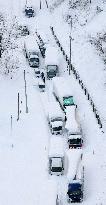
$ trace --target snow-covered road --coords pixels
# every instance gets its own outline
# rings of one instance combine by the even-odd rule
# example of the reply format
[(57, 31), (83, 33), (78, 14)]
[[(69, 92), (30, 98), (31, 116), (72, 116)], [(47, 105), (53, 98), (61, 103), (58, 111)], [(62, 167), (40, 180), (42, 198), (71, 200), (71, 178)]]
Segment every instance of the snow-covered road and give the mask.
[[(0, 205), (27, 205), (44, 204), (51, 205), (51, 204), (55, 205), (57, 192), (63, 204), (67, 204), (66, 197), (67, 185), (67, 181), (65, 176), (57, 178), (48, 176), (48, 153), (50, 133), (46, 119), (48, 102), (53, 100), (53, 99), (51, 82), (47, 82), (46, 92), (41, 94), (37, 88), (37, 80), (34, 75), (33, 69), (29, 67), (24, 55), (22, 48), (23, 48), (23, 39), (18, 40), (19, 50), (20, 67), (10, 80), (10, 76), (1, 76), (0, 85), (0, 91), (1, 101), (0, 112), (1, 116), (0, 121), (0, 162), (1, 166), (0, 171)], [(70, 82), (70, 84), (73, 88), (79, 115), (84, 137), (83, 156), (83, 161), (85, 169), (84, 202), (81, 204), (88, 205), (105, 205), (106, 201), (106, 142), (105, 135), (101, 133), (97, 125), (91, 108), (82, 91), (73, 76), (67, 77), (67, 65), (63, 58), (60, 64), (60, 74), (66, 77)], [(102, 74), (103, 66), (100, 60), (95, 54), (90, 45), (84, 39), (85, 36), (81, 30), (79, 36), (76, 30), (73, 34), (74, 40), (72, 45), (73, 49), (72, 58), (73, 56), (73, 62), (77, 68), (94, 99), (104, 120), (106, 116), (105, 108), (101, 105), (105, 104), (105, 92), (103, 89), (103, 72)], [(6, 11), (9, 16), (8, 20), (12, 18), (12, 16), (16, 15), (19, 22), (26, 22), (29, 26), (31, 33), (42, 30), (44, 32), (48, 42), (52, 45), (56, 45), (50, 30), (50, 25), (54, 26), (61, 42), (67, 53), (69, 53), (69, 37), (68, 39), (70, 28), (62, 21), (62, 16), (65, 2), (60, 8), (56, 9), (54, 13), (50, 14), (46, 7), (45, 0), (44, 3), (45, 5), (39, 13), (39, 0), (33, 3), (37, 8), (37, 16), (29, 19), (25, 17), (22, 11), (25, 2), (21, 0), (16, 2), (15, 0), (1, 1), (1, 4), (4, 14)], [(24, 69), (26, 72), (27, 91), (28, 99), (28, 113), (26, 113), (24, 78)], [(21, 111), (19, 121), (17, 121), (17, 97), (19, 91), (20, 97), (20, 109)], [(12, 125), (12, 130), (11, 127), (11, 114), (13, 118)], [(94, 91), (96, 87), (97, 92)]]

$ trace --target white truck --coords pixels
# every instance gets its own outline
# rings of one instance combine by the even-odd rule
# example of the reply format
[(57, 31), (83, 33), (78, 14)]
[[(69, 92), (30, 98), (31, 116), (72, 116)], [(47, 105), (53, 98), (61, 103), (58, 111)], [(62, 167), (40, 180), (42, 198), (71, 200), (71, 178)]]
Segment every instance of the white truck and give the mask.
[(84, 179), (84, 168), (82, 164), (82, 150), (80, 149), (69, 149), (66, 153), (65, 157), (67, 160), (67, 172), (66, 177), (67, 175), (68, 185), (67, 196), (68, 202), (69, 202), (73, 203), (72, 202), (76, 203), (78, 202), (82, 202), (83, 198)]
[(65, 115), (63, 111), (62, 111), (58, 102), (54, 101), (55, 102), (51, 102), (49, 103), (48, 112), (48, 121), (50, 128), (52, 134), (62, 134), (65, 127)]
[(26, 56), (26, 57), (28, 60), (30, 67), (34, 67), (35, 69), (35, 74), (38, 74), (40, 77), (40, 71), (39, 67), (40, 61), (40, 52), (36, 39), (37, 38), (33, 36), (29, 36), (25, 38), (24, 45), (24, 49)]
[(64, 147), (63, 138), (62, 138), (58, 136), (54, 136), (50, 138), (49, 151), (49, 156), (48, 154), (49, 160), (49, 174), (54, 175), (58, 175), (56, 176), (63, 175), (64, 171)]
[(48, 45), (50, 46), (46, 46), (45, 55), (45, 70), (44, 68), (45, 75), (47, 79), (52, 79), (54, 77), (59, 75), (59, 56), (58, 51), (55, 47)]
[(55, 77), (55, 79), (54, 77), (52, 81), (53, 83), (53, 93), (56, 99), (59, 103), (62, 109), (65, 111), (65, 109), (67, 106), (71, 106), (75, 104), (74, 101), (72, 88), (71, 87), (67, 80), (68, 79), (66, 79), (63, 77)]
[(78, 121), (77, 109), (76, 106), (68, 106), (70, 107), (66, 107), (66, 121), (65, 128), (67, 132), (68, 138), (68, 143), (70, 149), (70, 147), (73, 148), (81, 148), (83, 143), (83, 139), (81, 126), (80, 125)]

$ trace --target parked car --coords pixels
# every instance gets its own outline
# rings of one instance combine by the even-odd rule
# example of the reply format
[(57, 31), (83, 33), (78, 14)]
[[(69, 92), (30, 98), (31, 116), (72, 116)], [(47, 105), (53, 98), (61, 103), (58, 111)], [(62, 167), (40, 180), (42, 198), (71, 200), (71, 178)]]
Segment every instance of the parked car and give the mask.
[(35, 11), (34, 13), (34, 8), (33, 7), (29, 5), (25, 5), (25, 15), (30, 18), (30, 17), (34, 17)]
[(29, 33), (28, 26), (24, 25), (20, 25), (18, 28), (18, 34), (22, 36), (24, 36), (29, 35), (30, 31)]

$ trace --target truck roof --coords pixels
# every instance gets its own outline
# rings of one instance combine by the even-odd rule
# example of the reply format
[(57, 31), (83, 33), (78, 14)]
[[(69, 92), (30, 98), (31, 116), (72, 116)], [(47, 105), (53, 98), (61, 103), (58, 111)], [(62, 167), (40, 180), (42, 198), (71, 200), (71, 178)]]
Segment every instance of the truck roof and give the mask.
[(75, 176), (75, 174), (76, 176), (78, 171), (79, 173), (79, 167), (82, 168), (80, 166), (81, 162), (82, 150), (80, 149), (68, 149), (66, 152), (67, 162), (68, 166), (67, 175), (68, 180), (73, 180)]
[(57, 65), (58, 67), (59, 61), (59, 54), (57, 48), (49, 45), (46, 46), (45, 57), (45, 65)]
[(64, 119), (65, 118), (65, 114), (64, 113), (60, 107), (59, 103), (54, 101), (55, 102), (51, 102), (49, 103), (48, 112), (50, 118), (60, 117)]
[(27, 36), (24, 41), (24, 44), (27, 50), (29, 51), (33, 51), (40, 52), (39, 47), (36, 40), (36, 36), (34, 35), (32, 36)]
[(77, 120), (76, 117), (76, 108), (73, 104), (73, 106), (66, 107), (65, 112), (66, 110), (66, 115), (67, 119), (65, 127), (68, 131), (70, 135), (71, 134), (73, 133), (74, 135), (74, 133), (79, 134), (81, 133), (81, 129), (80, 125)]
[(73, 91), (71, 87), (71, 86), (67, 80), (67, 78), (61, 77), (55, 77), (52, 79), (53, 85), (54, 90), (55, 88), (55, 92), (59, 92), (57, 94), (62, 97), (67, 96), (73, 96)]
[(79, 134), (74, 135), (76, 134), (72, 134), (68, 136), (68, 139), (74, 139), (72, 138), (77, 139), (78, 137), (78, 139), (82, 137), (82, 136), (83, 135)]
[(62, 137), (56, 136), (54, 136), (50, 138), (49, 153), (49, 157), (63, 157), (64, 155), (64, 142)]

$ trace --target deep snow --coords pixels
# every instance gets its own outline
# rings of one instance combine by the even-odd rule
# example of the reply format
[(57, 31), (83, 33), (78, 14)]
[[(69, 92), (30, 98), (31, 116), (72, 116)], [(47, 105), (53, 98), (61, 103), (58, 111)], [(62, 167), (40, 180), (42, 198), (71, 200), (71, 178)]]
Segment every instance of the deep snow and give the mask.
[[(48, 160), (49, 140), (51, 136), (46, 117), (49, 101), (53, 99), (52, 92), (52, 87), (50, 82), (46, 82), (46, 93), (40, 93), (37, 84), (38, 82), (34, 75), (33, 69), (29, 67), (28, 63), (25, 58), (23, 51), (24, 36), (20, 39), (18, 39), (16, 43), (18, 47), (13, 53), (13, 58), (15, 51), (19, 59), (19, 68), (6, 75), (3, 74), (2, 68), (1, 67), (0, 82), (0, 91), (1, 97), (0, 116), (1, 114), (0, 123), (0, 173), (0, 204), (5, 205), (9, 205), (28, 204), (32, 205), (39, 204), (55, 204), (56, 200), (56, 194), (59, 194), (60, 199), (63, 204), (67, 204), (66, 198), (67, 186), (67, 181), (66, 176), (60, 177), (50, 177), (48, 174)], [(85, 195), (83, 204), (88, 205), (105, 205), (106, 201), (106, 143), (105, 134), (102, 133), (97, 124), (91, 108), (87, 100), (79, 86), (72, 75), (68, 78), (67, 65), (61, 54), (61, 59), (60, 66), (60, 74), (66, 78), (72, 86), (74, 90), (74, 94), (78, 108), (79, 117), (83, 132), (84, 139), (83, 152), (83, 162), (85, 169), (85, 182), (84, 189)], [(106, 118), (106, 108), (105, 110), (106, 95), (104, 87), (104, 65), (100, 58), (96, 55), (95, 51), (87, 41), (87, 36), (91, 33), (92, 27), (97, 27), (97, 16), (89, 23), (83, 27), (78, 25), (72, 32), (73, 41), (72, 44), (72, 62), (76, 67), (93, 98), (104, 122), (104, 130), (106, 130), (105, 120)], [(21, 0), (17, 1), (13, 0), (4, 1), (0, 0), (0, 11), (2, 11), (6, 19), (7, 32), (6, 30), (5, 33), (6, 37), (11, 25), (15, 14), (18, 22), (26, 22), (32, 34), (37, 30), (43, 30), (47, 39), (52, 46), (56, 44), (50, 30), (50, 25), (54, 26), (56, 33), (67, 53), (69, 54), (69, 38), (70, 28), (68, 24), (64, 22), (63, 16), (64, 10), (67, 11), (67, 0), (51, 13), (47, 9), (44, 1), (42, 10), (39, 13), (39, 0), (33, 1), (33, 3), (37, 9), (37, 14), (34, 18), (26, 19), (23, 12), (25, 2)], [(28, 97), (28, 113), (26, 113), (24, 74), (24, 70), (26, 70), (27, 93)], [(17, 97), (19, 91), (20, 97), (20, 108), (21, 112), (19, 121), (17, 121)], [(100, 17), (104, 20), (105, 13)], [(64, 140), (66, 144), (66, 136), (63, 136)], [(11, 114), (13, 119), (11, 124)], [(44, 64), (43, 59), (42, 61), (42, 67)], [(95, 22), (93, 26), (91, 22)]]

